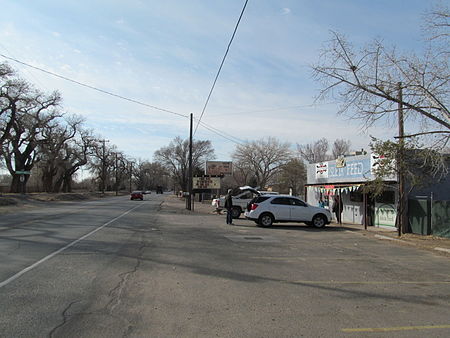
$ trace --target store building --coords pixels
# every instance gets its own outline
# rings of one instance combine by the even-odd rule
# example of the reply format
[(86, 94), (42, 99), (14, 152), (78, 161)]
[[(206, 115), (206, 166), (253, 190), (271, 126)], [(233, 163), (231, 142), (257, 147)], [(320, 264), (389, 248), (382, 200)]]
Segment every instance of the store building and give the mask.
[[(372, 226), (395, 228), (395, 223), (398, 197), (397, 186), (397, 178), (393, 176), (382, 179), (386, 183), (386, 187), (381, 195), (375, 198), (368, 193), (364, 193), (363, 188), (367, 183), (375, 179), (373, 170), (377, 165), (378, 158), (373, 154), (360, 155), (340, 158), (336, 160), (312, 164), (307, 165), (307, 183), (305, 187), (305, 196), (308, 203), (312, 205), (318, 205), (324, 203), (325, 207), (332, 210), (334, 197), (339, 197), (342, 201), (342, 222)], [(336, 220), (336, 215), (332, 215)]]

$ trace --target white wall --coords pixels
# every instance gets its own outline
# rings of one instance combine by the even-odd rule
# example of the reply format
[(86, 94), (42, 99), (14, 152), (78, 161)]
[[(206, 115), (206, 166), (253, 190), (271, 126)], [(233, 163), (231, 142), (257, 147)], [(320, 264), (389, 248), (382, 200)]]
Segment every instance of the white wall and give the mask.
[[(355, 202), (350, 200), (350, 193), (342, 193), (343, 209), (342, 219), (343, 223), (363, 224), (364, 210), (363, 206), (363, 202)], [(319, 204), (320, 193), (315, 191), (313, 187), (307, 187), (307, 200), (309, 204), (314, 206), (318, 206)], [(333, 197), (330, 195), (330, 202), (329, 209), (332, 210), (332, 201)], [(333, 220), (336, 221), (335, 213), (332, 213)]]

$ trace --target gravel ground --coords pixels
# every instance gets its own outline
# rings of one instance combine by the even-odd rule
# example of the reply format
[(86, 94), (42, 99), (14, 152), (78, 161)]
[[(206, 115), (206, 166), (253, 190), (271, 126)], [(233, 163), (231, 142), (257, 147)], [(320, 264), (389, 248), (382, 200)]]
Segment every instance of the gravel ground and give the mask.
[[(369, 227), (366, 231), (362, 225), (350, 224), (344, 224), (340, 225), (332, 222), (328, 227), (341, 227), (348, 231), (356, 232), (362, 236), (370, 237), (376, 240), (381, 240), (388, 241), (397, 245), (413, 246), (423, 250), (427, 250), (443, 256), (450, 257), (450, 238), (445, 238), (434, 236), (428, 236), (413, 234), (403, 234), (399, 238), (396, 230), (374, 227)], [(189, 211), (185, 209), (185, 200), (169, 194), (165, 200), (166, 207), (181, 209), (184, 209), (186, 213), (195, 212), (193, 213), (211, 214), (215, 214), (219, 217), (223, 217), (225, 222), (225, 214), (217, 214), (209, 201), (203, 202), (205, 203), (195, 202), (194, 207), (194, 211)], [(235, 222), (237, 227), (240, 223), (247, 222), (241, 215), (241, 218)]]

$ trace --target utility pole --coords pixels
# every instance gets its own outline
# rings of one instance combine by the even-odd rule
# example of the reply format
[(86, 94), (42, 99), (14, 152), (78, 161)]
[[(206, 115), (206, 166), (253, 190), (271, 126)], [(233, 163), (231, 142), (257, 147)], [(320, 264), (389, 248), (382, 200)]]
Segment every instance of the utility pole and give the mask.
[(129, 191), (131, 194), (132, 190), (132, 177), (133, 163), (134, 162), (130, 161), (130, 171), (129, 186)]
[(100, 141), (103, 143), (102, 164), (102, 195), (106, 194), (105, 193), (105, 189), (106, 173), (106, 161), (105, 157), (106, 147), (105, 143), (110, 141), (104, 139)]
[(191, 112), (190, 117), (190, 129), (189, 150), (189, 158), (188, 179), (188, 190), (187, 208), (188, 210), (192, 210), (192, 204), (193, 200), (192, 195), (192, 155), (193, 135), (193, 115)]
[(118, 196), (118, 154), (116, 151), (115, 156), (115, 187), (116, 185), (115, 190), (116, 196)]
[(406, 233), (406, 214), (405, 185), (404, 172), (403, 174), (404, 166), (404, 115), (402, 101), (403, 101), (402, 90), (402, 83), (398, 81), (398, 113), (399, 141), (398, 160), (397, 166), (398, 170), (399, 202), (398, 214), (397, 218), (398, 222), (398, 236), (400, 237), (402, 233)]

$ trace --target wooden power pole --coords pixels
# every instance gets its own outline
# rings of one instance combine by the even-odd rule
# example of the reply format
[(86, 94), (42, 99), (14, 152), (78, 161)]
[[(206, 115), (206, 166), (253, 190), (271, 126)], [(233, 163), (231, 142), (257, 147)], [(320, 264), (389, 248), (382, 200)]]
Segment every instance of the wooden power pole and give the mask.
[(192, 164), (192, 158), (193, 138), (193, 115), (191, 112), (190, 117), (190, 128), (189, 149), (189, 158), (188, 179), (188, 189), (187, 208), (188, 210), (192, 210), (192, 204), (193, 200), (192, 193)]
[(403, 170), (404, 170), (404, 116), (403, 107), (402, 100), (403, 102), (402, 84), (400, 81), (398, 84), (398, 113), (399, 141), (398, 160), (397, 158), (398, 178), (399, 204), (397, 220), (398, 220), (398, 236), (401, 236), (401, 234), (406, 232), (407, 221), (406, 208), (405, 181)]

